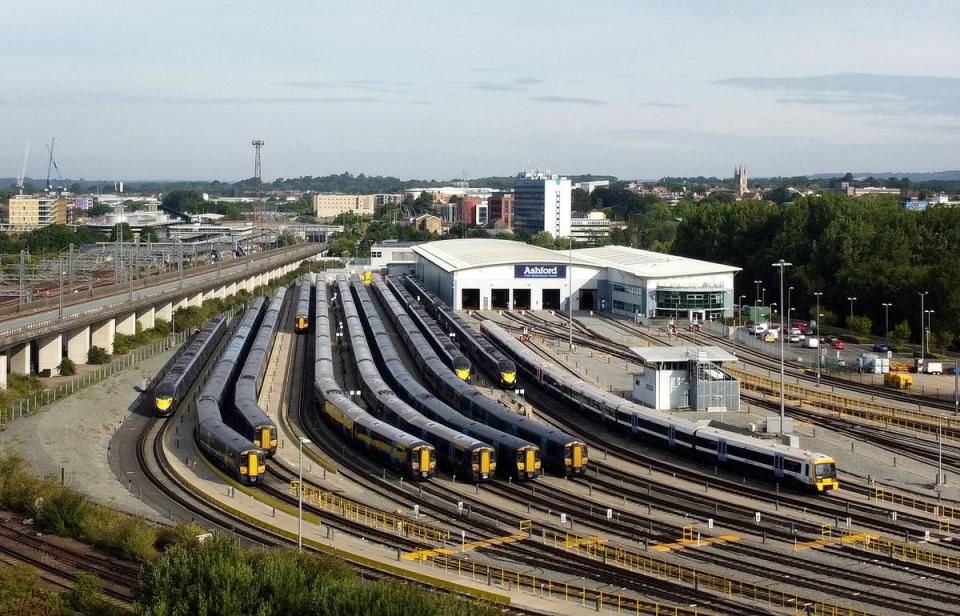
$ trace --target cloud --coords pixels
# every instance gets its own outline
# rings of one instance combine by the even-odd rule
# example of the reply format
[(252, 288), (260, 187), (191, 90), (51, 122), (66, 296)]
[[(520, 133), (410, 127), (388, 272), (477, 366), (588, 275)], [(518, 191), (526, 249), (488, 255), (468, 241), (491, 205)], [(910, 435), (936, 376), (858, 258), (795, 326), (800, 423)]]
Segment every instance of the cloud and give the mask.
[(544, 84), (544, 80), (538, 78), (527, 76), (522, 76), (507, 80), (473, 82), (466, 87), (476, 90), (499, 92), (528, 91), (533, 86)]
[(879, 115), (955, 116), (960, 118), (960, 79), (949, 77), (854, 73), (839, 73), (828, 75), (801, 77), (739, 77), (717, 80), (713, 84), (757, 91), (771, 92), (781, 94), (774, 101), (790, 104), (849, 107)]
[(278, 82), (279, 85), (308, 90), (329, 90), (342, 88), (365, 91), (382, 92), (400, 92), (405, 91), (415, 86), (415, 82), (410, 81), (367, 79), (353, 79), (351, 80), (289, 80)]
[(182, 95), (117, 92), (98, 91), (94, 92), (36, 91), (32, 92), (21, 92), (18, 97), (8, 98), (0, 98), (0, 107), (44, 106), (48, 107), (93, 104), (148, 106), (242, 106), (320, 104), (404, 103), (413, 104), (429, 104), (429, 101), (401, 100), (367, 96), (234, 96), (182, 94)]
[(565, 104), (589, 106), (602, 106), (611, 104), (607, 101), (598, 99), (577, 97), (555, 96), (539, 96), (537, 97), (532, 97), (531, 100), (541, 102), (560, 104)]
[(679, 109), (685, 106), (676, 103), (659, 101), (642, 101), (637, 103), (637, 106), (643, 107), (660, 108), (674, 108)]

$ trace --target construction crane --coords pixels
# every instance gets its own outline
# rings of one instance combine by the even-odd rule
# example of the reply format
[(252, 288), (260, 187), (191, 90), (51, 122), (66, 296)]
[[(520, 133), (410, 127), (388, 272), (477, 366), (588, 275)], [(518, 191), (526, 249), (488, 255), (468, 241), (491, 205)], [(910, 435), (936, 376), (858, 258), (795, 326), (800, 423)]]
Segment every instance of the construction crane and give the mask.
[(30, 147), (30, 143), (28, 140), (26, 148), (22, 169), (17, 181), (17, 187), (19, 195), (23, 195), (24, 184), (26, 168), (29, 156)]
[(64, 191), (63, 184), (64, 180), (60, 172), (57, 164), (54, 158), (54, 153), (55, 137), (52, 137), (50, 143), (47, 147), (49, 156), (48, 163), (48, 168), (45, 189), (47, 193), (53, 193), (53, 187), (51, 184), (51, 171), (55, 171), (60, 183), (57, 190), (58, 195)]

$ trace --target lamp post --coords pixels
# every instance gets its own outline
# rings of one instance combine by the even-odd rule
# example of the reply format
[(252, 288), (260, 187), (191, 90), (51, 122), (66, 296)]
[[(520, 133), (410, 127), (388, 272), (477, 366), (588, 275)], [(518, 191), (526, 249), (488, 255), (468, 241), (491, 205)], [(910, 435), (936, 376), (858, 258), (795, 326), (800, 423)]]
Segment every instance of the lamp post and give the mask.
[(756, 293), (755, 298), (756, 298), (754, 303), (755, 307), (759, 305), (760, 299), (760, 284), (763, 282), (760, 280), (755, 280), (754, 283), (756, 286)]
[(816, 335), (817, 341), (816, 352), (817, 360), (816, 365), (817, 387), (819, 387), (821, 374), (820, 367), (821, 366), (820, 359), (821, 355), (820, 344), (820, 329), (821, 315), (819, 311), (820, 301), (820, 297), (824, 294), (821, 292), (814, 292), (816, 299)]
[(847, 324), (849, 329), (853, 332), (853, 326), (852, 322), (853, 316), (853, 310), (854, 302), (858, 299), (855, 297), (848, 297), (847, 299), (850, 303), (850, 319)]
[(885, 312), (885, 339), (889, 341), (889, 308), (894, 304), (885, 302), (881, 304), (883, 305)]
[(792, 319), (792, 292), (794, 287), (789, 285), (788, 290), (786, 308), (786, 322), (788, 329), (791, 325)]
[[(783, 324), (783, 315), (781, 311), (780, 353), (780, 414), (779, 433), (782, 439), (785, 415), (784, 384), (784, 347)], [(772, 266), (779, 268), (780, 280), (780, 299), (782, 305), (783, 299), (783, 285), (784, 269), (792, 264), (781, 259)]]
[(762, 307), (766, 305), (765, 298), (765, 292), (766, 290), (764, 286), (761, 291), (761, 305)]
[(572, 248), (573, 238), (571, 233), (568, 239), (568, 268), (567, 272), (568, 282), (568, 336), (569, 351), (573, 351), (573, 338), (572, 315)]
[(59, 299), (58, 316), (61, 321), (63, 318), (63, 279), (64, 275), (62, 259), (58, 259), (59, 285)]
[(739, 309), (738, 322), (738, 326), (742, 325), (743, 302), (744, 298), (748, 297), (745, 295), (740, 295), (739, 298)]
[[(927, 353), (931, 353), (930, 339), (930, 335), (932, 328), (932, 315), (935, 311), (931, 309), (924, 312), (927, 316), (926, 341), (926, 347)], [(920, 333), (923, 335), (923, 332)]]
[(918, 292), (921, 298), (921, 319), (920, 336), (921, 346), (920, 353), (921, 361), (925, 358), (924, 349), (924, 300), (928, 292), (924, 291), (922, 292)]
[(302, 551), (302, 524), (303, 518), (302, 514), (303, 494), (302, 464), (303, 446), (310, 443), (310, 439), (300, 436), (299, 441), (298, 472), (298, 551)]

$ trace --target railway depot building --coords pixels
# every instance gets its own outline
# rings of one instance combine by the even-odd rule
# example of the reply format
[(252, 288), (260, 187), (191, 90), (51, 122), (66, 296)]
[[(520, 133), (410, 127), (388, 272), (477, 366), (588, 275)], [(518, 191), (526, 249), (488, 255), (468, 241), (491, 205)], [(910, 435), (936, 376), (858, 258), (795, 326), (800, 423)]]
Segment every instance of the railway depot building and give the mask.
[(412, 247), (416, 275), (446, 303), (456, 309), (547, 310), (565, 310), (572, 296), (572, 310), (597, 310), (638, 318), (684, 318), (701, 320), (734, 315), (733, 276), (741, 268), (619, 246), (557, 251), (514, 241), (491, 239), (453, 239), (419, 244)]

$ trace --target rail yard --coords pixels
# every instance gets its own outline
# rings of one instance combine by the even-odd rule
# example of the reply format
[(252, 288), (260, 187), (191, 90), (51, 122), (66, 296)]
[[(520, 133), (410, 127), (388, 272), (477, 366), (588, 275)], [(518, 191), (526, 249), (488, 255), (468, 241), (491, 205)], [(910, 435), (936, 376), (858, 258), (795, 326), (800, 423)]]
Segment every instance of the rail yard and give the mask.
[[(833, 379), (817, 385), (807, 365), (788, 363), (784, 408), (798, 442), (790, 443), (755, 427), (777, 418), (781, 391), (769, 357), (735, 345), (729, 336), (619, 318), (603, 312), (542, 310), (454, 310), (416, 278), (365, 271), (335, 270), (303, 276), (236, 313), (217, 316), (187, 341), (131, 407), (132, 414), (110, 445), (138, 473), (137, 496), (167, 522), (193, 521), (234, 534), (247, 544), (288, 545), (341, 557), (369, 577), (398, 579), (484, 600), (524, 613), (735, 614), (954, 614), (959, 600), (960, 553), (953, 540), (960, 514), (956, 488), (936, 473), (960, 471), (957, 425), (942, 403)], [(715, 380), (735, 378), (741, 389), (739, 408), (661, 411), (635, 402), (629, 391), (653, 364), (647, 358), (695, 345), (735, 352), (736, 364), (706, 368)], [(108, 595), (122, 604), (129, 601), (130, 565), (102, 560), (75, 561), (66, 546), (48, 577), (68, 581), (85, 569), (103, 578)], [(0, 546), (8, 557), (27, 562), (39, 539), (11, 519), (1, 526)]]

